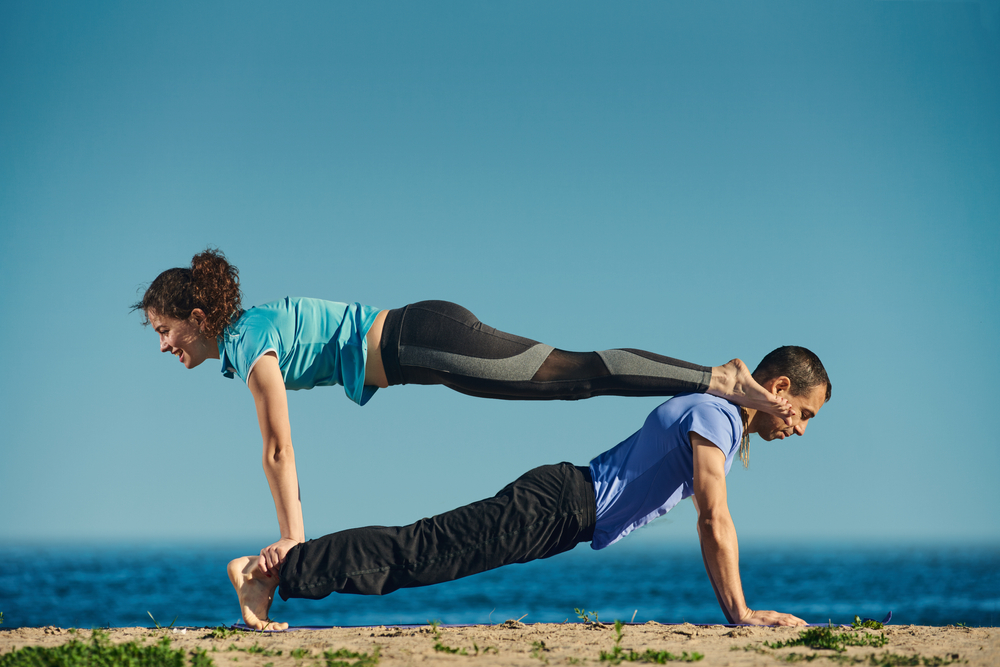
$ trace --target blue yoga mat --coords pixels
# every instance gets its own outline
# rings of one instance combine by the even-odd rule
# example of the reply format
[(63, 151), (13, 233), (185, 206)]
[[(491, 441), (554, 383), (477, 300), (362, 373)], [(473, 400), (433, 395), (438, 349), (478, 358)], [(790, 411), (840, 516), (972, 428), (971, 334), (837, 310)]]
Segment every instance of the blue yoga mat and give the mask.
[[(338, 628), (377, 627), (384, 627), (398, 629), (415, 629), (428, 627), (428, 624), (392, 624), (381, 626), (366, 625), (362, 626), (291, 626), (284, 630), (255, 630), (238, 621), (229, 627), (233, 629), (254, 632), (263, 632), (278, 633), (305, 630), (320, 630)], [(719, 625), (732, 628), (741, 627), (756, 627), (738, 624), (690, 624), (702, 627), (709, 627)], [(442, 624), (437, 627), (450, 628), (474, 627), (481, 624)], [(881, 623), (887, 626), (891, 621), (893, 612), (889, 611)], [(808, 624), (808, 627), (824, 627), (828, 624)], [(684, 625), (684, 623), (663, 623), (667, 626), (678, 625)], [(643, 625), (643, 623), (638, 624), (632, 623), (623, 623), (623, 625)], [(866, 618), (864, 621), (875, 620)]]

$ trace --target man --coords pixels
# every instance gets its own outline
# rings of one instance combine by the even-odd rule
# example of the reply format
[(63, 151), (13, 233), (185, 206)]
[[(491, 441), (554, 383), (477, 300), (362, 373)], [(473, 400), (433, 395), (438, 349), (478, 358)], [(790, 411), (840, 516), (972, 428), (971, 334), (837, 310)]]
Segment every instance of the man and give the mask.
[(723, 612), (731, 623), (766, 625), (804, 625), (805, 621), (789, 614), (749, 609), (744, 599), (739, 575), (737, 535), (728, 510), (725, 477), (738, 451), (746, 465), (747, 439), (753, 432), (768, 441), (804, 434), (809, 421), (831, 397), (831, 383), (819, 358), (804, 347), (786, 346), (767, 354), (753, 373), (754, 379), (777, 396), (788, 400), (795, 412), (790, 422), (704, 394), (679, 395), (654, 409), (638, 432), (581, 468), (565, 463), (533, 469), (500, 491), (496, 496), (404, 527), (372, 527), (342, 531), (291, 548), (276, 575), (259, 570), (257, 555), (233, 560), (227, 567), (247, 625), (257, 629), (285, 629), (288, 624), (269, 621), (268, 614), (276, 588), (284, 598), (320, 599), (332, 593), (385, 594), (404, 587), (424, 586), (449, 581), (505, 565), (549, 557), (589, 540), (593, 549), (602, 549), (673, 508), (682, 499), (692, 495), (698, 515), (697, 528), (706, 570)]

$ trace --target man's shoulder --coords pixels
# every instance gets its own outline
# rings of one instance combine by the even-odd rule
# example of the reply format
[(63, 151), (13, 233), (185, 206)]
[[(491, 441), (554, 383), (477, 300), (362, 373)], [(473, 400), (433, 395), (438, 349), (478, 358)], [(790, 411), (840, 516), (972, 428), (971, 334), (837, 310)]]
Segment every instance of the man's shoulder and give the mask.
[(655, 411), (666, 417), (676, 420), (681, 418), (685, 415), (694, 413), (707, 416), (714, 414), (720, 415), (724, 414), (738, 419), (740, 415), (738, 406), (724, 399), (702, 393), (690, 393), (677, 395), (660, 405)]
[(681, 394), (663, 403), (650, 414), (646, 422), (646, 428), (654, 428), (664, 433), (673, 432), (685, 434), (693, 429), (703, 434), (710, 433), (718, 440), (724, 434), (731, 434), (740, 428), (741, 420), (739, 407), (729, 401), (704, 394)]

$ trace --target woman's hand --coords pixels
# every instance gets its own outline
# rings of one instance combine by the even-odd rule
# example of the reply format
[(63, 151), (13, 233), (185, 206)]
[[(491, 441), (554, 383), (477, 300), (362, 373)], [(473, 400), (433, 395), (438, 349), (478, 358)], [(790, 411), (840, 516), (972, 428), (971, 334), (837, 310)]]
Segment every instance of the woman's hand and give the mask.
[(284, 560), (288, 552), (295, 546), (302, 542), (287, 538), (283, 538), (277, 542), (262, 549), (259, 556), (258, 567), (265, 575), (269, 577), (278, 575), (280, 565)]

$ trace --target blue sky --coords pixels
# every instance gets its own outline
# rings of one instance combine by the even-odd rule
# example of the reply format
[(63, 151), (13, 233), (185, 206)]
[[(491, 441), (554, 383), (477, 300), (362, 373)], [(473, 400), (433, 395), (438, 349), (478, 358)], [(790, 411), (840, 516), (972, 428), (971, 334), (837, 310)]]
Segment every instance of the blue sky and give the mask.
[[(127, 309), (145, 283), (211, 244), (240, 267), (247, 305), (296, 294), (394, 308), (424, 298), (463, 303), (490, 325), (567, 349), (643, 348), (711, 366), (739, 355), (751, 365), (779, 344), (804, 344), (824, 359), (834, 384), (833, 397), (801, 439), (752, 445), (750, 469), (729, 476), (730, 502), (741, 540), (992, 541), (1000, 540), (1000, 448), (994, 403), (1000, 368), (1000, 24), (996, 2), (500, 3), (2, 3), (0, 21), (0, 260), (2, 446), (0, 540), (239, 540), (259, 548), (277, 536), (274, 509), (260, 465), (260, 437), (247, 387), (221, 377), (214, 361), (190, 372), (158, 351), (156, 337)], [(549, 404), (483, 401), (433, 387), (396, 387), (359, 409), (337, 387), (292, 393), (289, 404), (309, 536), (358, 525), (403, 523), (486, 496), (535, 465), (566, 460), (583, 463), (636, 430), (657, 400), (612, 398)], [(693, 511), (686, 502), (635, 541), (694, 541)]]

